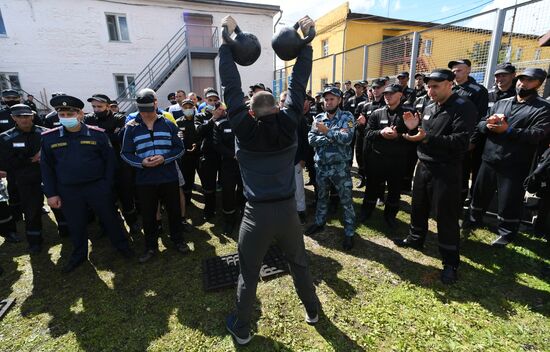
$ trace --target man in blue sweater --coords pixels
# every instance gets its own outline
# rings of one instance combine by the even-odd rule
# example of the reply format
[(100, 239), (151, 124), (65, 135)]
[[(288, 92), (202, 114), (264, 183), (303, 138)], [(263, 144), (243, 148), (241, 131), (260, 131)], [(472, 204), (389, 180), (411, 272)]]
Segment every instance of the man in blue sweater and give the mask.
[[(318, 320), (319, 303), (308, 267), (301, 226), (297, 213), (295, 200), (294, 159), (297, 149), (296, 130), (298, 122), (302, 115), (305, 98), (305, 87), (311, 72), (312, 62), (312, 48), (308, 45), (302, 49), (289, 79), (288, 96), (285, 104), (286, 108), (279, 110), (275, 98), (268, 92), (263, 91), (255, 93), (251, 99), (249, 108), (245, 105), (240, 76), (233, 59), (230, 47), (225, 42), (219, 49), (219, 70), (230, 121), (236, 137), (236, 155), (241, 171), (245, 195), (247, 202), (240, 229), (238, 244), (240, 271), (238, 282), (236, 305), (236, 312), (227, 317), (226, 327), (238, 345), (245, 345), (251, 340), (250, 329), (250, 321), (262, 260), (274, 239), (284, 252), (288, 261), (296, 290), (306, 310), (306, 323), (315, 324)], [(230, 34), (234, 31), (237, 22), (228, 15), (222, 22)], [(302, 32), (307, 34), (314, 23), (307, 15), (300, 22)]]
[(189, 252), (189, 248), (184, 242), (182, 236), (181, 212), (178, 176), (176, 162), (184, 153), (183, 143), (177, 135), (178, 127), (158, 113), (158, 102), (156, 94), (152, 89), (145, 88), (138, 92), (136, 99), (139, 114), (124, 127), (121, 154), (122, 159), (136, 169), (136, 186), (141, 208), (146, 247), (145, 253), (138, 260), (143, 263), (153, 258), (158, 250), (158, 237), (156, 216), (159, 200), (164, 204), (169, 220), (170, 236), (177, 250), (184, 254)]

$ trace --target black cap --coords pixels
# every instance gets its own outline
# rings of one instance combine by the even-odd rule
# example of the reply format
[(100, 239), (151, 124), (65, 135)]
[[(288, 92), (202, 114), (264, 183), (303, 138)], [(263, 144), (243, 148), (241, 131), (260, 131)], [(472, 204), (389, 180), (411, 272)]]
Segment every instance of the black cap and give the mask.
[(10, 112), (12, 116), (30, 116), (34, 115), (34, 113), (32, 109), (28, 106), (24, 104), (17, 104), (10, 107)]
[(471, 67), (471, 61), (468, 59), (460, 59), (456, 60), (453, 60), (448, 63), (448, 68), (451, 69), (452, 69), (453, 66), (460, 64), (464, 64), (468, 66), (469, 67)]
[(383, 93), (398, 93), (398, 92), (402, 93), (403, 89), (403, 87), (399, 84), (395, 84), (395, 83), (387, 86), (383, 91)]
[(207, 90), (205, 94), (205, 98), (208, 98), (213, 96), (219, 98), (219, 95), (217, 91), (213, 89), (209, 89), (211, 90)]
[(351, 84), (352, 83), (351, 80), (347, 80), (346, 82), (345, 80), (345, 84)]
[(117, 105), (118, 107), (118, 102), (115, 100), (111, 100), (110, 103), (110, 105)]
[(364, 85), (363, 81), (357, 81), (353, 84), (354, 88), (356, 86), (364, 86)]
[(186, 99), (182, 101), (181, 106), (183, 106), (189, 104), (194, 106), (195, 105), (193, 101), (193, 100), (190, 99)]
[(381, 87), (385, 85), (385, 80), (380, 78), (373, 80), (371, 86), (372, 88)]
[(526, 68), (521, 74), (517, 76), (519, 80), (522, 77), (528, 77), (536, 79), (542, 82), (547, 78), (547, 73), (545, 70), (538, 68)]
[(409, 77), (409, 72), (403, 71), (404, 72), (400, 72), (397, 76), (397, 78), (404, 77)]
[(16, 97), (16, 98), (20, 97), (20, 93), (16, 90), (12, 89), (6, 89), (1, 92), (2, 97)]
[(55, 96), (66, 95), (66, 93), (62, 92), (55, 92), (53, 93), (52, 94), (52, 98), (57, 97)]
[(334, 87), (328, 87), (326, 88), (325, 88), (322, 94), (323, 97), (325, 97), (325, 95), (330, 94), (334, 95), (341, 98), (342, 97), (342, 93), (338, 88)]
[(368, 81), (367, 80), (363, 80), (359, 82), (365, 87), (369, 86), (368, 85)]
[(156, 94), (154, 90), (149, 88), (146, 88), (139, 91), (136, 96), (136, 101), (138, 109), (141, 112), (155, 112), (154, 103), (157, 98)]
[(93, 97), (87, 99), (87, 102), (97, 101), (106, 103), (110, 103), (110, 98), (107, 96), (103, 94), (95, 94), (91, 96)]
[(426, 76), (422, 73), (416, 73), (414, 77), (416, 80), (419, 76), (420, 77), (424, 78)]
[(316, 97), (324, 95), (323, 94), (323, 92), (317, 92), (315, 96)]
[(454, 73), (451, 71), (447, 69), (435, 69), (428, 75), (424, 77), (424, 82), (426, 83), (430, 80), (434, 80), (440, 82), (447, 80), (448, 81), (453, 81), (455, 77)]
[(496, 70), (494, 74), (507, 73), (514, 73), (516, 72), (516, 68), (511, 63), (507, 62), (506, 63), (502, 63), (497, 65), (496, 68)]
[(340, 83), (341, 82), (337, 81), (333, 83), (333, 85), (340, 84)]
[(80, 110), (84, 107), (84, 103), (78, 98), (67, 95), (57, 95), (50, 100), (50, 104), (54, 109), (59, 110)]
[(257, 83), (251, 86), (250, 87), (250, 88), (252, 91), (257, 88), (259, 88), (263, 90), (265, 90), (265, 85), (262, 83)]

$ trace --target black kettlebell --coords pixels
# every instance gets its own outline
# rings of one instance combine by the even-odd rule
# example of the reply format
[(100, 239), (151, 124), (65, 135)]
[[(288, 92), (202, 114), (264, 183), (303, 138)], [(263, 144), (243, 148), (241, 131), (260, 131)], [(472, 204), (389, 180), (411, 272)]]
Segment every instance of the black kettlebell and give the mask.
[(277, 33), (276, 33), (272, 39), (272, 47), (279, 58), (285, 61), (288, 61), (297, 58), (302, 48), (313, 40), (316, 34), (315, 29), (312, 25), (307, 36), (303, 38), (299, 35), (298, 30), (300, 26), (298, 22), (292, 27), (284, 27)]
[(223, 26), (222, 34), (223, 38), (231, 50), (235, 62), (242, 66), (248, 66), (253, 64), (259, 57), (261, 53), (261, 46), (257, 37), (253, 33), (242, 32), (240, 28), (236, 25), (235, 31), (236, 35), (235, 39), (232, 39), (227, 30), (227, 26)]

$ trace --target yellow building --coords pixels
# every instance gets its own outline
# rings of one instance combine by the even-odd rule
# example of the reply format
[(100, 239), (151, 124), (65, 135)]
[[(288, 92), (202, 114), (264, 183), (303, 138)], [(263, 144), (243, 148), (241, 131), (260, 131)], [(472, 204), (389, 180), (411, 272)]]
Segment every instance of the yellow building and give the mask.
[[(321, 89), (325, 83), (336, 81), (371, 79), (384, 76), (393, 76), (402, 71), (409, 71), (412, 51), (413, 32), (420, 32), (420, 43), (416, 68), (416, 72), (428, 72), (435, 68), (446, 67), (450, 60), (461, 58), (471, 59), (473, 76), (479, 81), (483, 79), (488, 56), (492, 32), (488, 30), (469, 27), (467, 21), (458, 25), (443, 25), (431, 23), (395, 19), (351, 12), (347, 2), (316, 19), (317, 35), (312, 43), (314, 61), (310, 89), (316, 91)], [(539, 48), (536, 35), (512, 33), (504, 33), (499, 54), (499, 62), (510, 61), (519, 69), (536, 64), (546, 68), (550, 60), (550, 48)], [(478, 18), (477, 23), (486, 21), (485, 27), (490, 27), (494, 22), (494, 12)], [(367, 53), (367, 68), (363, 67), (365, 53)], [(288, 67), (286, 73), (291, 73)], [(293, 64), (288, 62), (287, 67)]]

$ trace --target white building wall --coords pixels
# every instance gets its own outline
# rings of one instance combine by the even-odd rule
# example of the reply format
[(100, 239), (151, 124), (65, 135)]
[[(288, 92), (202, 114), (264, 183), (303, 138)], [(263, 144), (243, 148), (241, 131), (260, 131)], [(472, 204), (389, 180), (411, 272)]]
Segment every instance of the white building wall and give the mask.
[[(244, 90), (253, 83), (262, 82), (270, 86), (272, 81), (274, 55), (270, 44), (273, 28), (273, 12), (269, 10), (227, 6), (216, 6), (176, 0), (128, 0), (124, 2), (91, 0), (0, 0), (0, 5), (8, 37), (0, 37), (0, 72), (18, 72), (22, 88), (39, 98), (43, 91), (49, 98), (54, 91), (61, 91), (85, 99), (95, 93), (102, 92), (115, 99), (116, 95), (114, 73), (139, 73), (169, 39), (183, 24), (183, 13), (205, 13), (213, 15), (213, 25), (219, 26), (221, 19), (228, 14), (234, 16), (242, 29), (256, 34), (262, 43), (262, 54), (257, 63), (250, 67), (240, 68)], [(105, 13), (118, 13), (127, 15), (130, 42), (109, 42)], [(176, 77), (168, 79), (166, 89), (159, 90), (159, 94), (179, 88), (189, 91), (189, 81), (186, 77), (187, 65), (185, 61), (175, 73)], [(167, 105), (162, 99), (161, 106)], [(166, 93), (160, 96), (165, 100)]]

